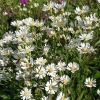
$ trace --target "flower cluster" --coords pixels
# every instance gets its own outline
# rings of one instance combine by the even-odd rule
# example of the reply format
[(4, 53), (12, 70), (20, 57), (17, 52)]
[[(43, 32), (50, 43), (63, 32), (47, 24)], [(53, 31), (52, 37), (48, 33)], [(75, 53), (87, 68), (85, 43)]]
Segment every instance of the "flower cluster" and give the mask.
[[(83, 93), (87, 93), (82, 91), (81, 98), (78, 93), (76, 96), (72, 96), (74, 92), (80, 92), (81, 94), (82, 88), (85, 92), (85, 87), (90, 87), (88, 88), (96, 87), (96, 79), (90, 78), (91, 72), (90, 73), (91, 68), (86, 68), (89, 66), (88, 62), (92, 55), (95, 55), (96, 51), (94, 44), (92, 46), (92, 41), (95, 37), (95, 30), (99, 28), (100, 26), (100, 20), (96, 15), (95, 13), (86, 15), (89, 13), (89, 8), (87, 5), (82, 7), (83, 8), (77, 7), (73, 12), (67, 11), (66, 10), (66, 3), (67, 2), (63, 1), (59, 3), (51, 1), (46, 3), (48, 4), (43, 4), (43, 8), (41, 9), (45, 12), (48, 12), (50, 15), (47, 21), (31, 18), (31, 17), (20, 20), (18, 20), (11, 22), (12, 27), (15, 27), (16, 31), (10, 31), (5, 33), (0, 41), (0, 67), (1, 65), (0, 72), (0, 82), (9, 80), (10, 79), (15, 78), (15, 80), (21, 82), (21, 89), (20, 93), (21, 99), (26, 100), (73, 100), (78, 99), (76, 100), (82, 99)], [(96, 93), (100, 95), (100, 90), (98, 89)], [(27, 2), (29, 0), (25, 0), (23, 4)], [(73, 20), (71, 20), (71, 15), (73, 16)], [(84, 99), (85, 100), (88, 98)]]

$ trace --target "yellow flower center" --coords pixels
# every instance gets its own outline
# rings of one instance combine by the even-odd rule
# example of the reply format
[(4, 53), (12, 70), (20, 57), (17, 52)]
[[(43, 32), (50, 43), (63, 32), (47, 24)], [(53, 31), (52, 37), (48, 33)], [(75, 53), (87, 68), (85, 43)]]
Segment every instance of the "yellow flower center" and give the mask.
[(62, 27), (60, 26), (62, 26), (62, 22), (59, 21), (58, 24), (58, 26)]
[(84, 46), (82, 49), (83, 52), (86, 52), (87, 50), (86, 46), (85, 48)]
[(61, 64), (58, 66), (61, 68), (63, 68), (63, 65)]
[(87, 83), (90, 85), (92, 85), (93, 84), (91, 80), (90, 82)]
[(30, 24), (33, 25), (35, 24), (34, 21), (31, 21)]
[(27, 92), (24, 92), (24, 96), (28, 96), (29, 94), (28, 90)]
[(50, 5), (47, 5), (46, 8), (49, 9), (51, 8)]
[(65, 77), (63, 80), (64, 83), (67, 83), (68, 81)]
[(49, 86), (50, 91), (51, 90), (55, 87), (51, 84), (50, 86)]
[(38, 22), (37, 27), (41, 27), (42, 25), (43, 24), (39, 23)]
[(73, 71), (76, 69), (73, 65), (71, 68), (72, 72)]
[(61, 98), (61, 100), (66, 100), (63, 95)]
[(48, 71), (49, 71), (50, 73), (54, 71), (53, 70), (51, 67)]
[(80, 10), (80, 13), (84, 13), (84, 10)]
[(38, 73), (38, 74), (42, 75), (43, 73), (44, 72), (40, 70)]

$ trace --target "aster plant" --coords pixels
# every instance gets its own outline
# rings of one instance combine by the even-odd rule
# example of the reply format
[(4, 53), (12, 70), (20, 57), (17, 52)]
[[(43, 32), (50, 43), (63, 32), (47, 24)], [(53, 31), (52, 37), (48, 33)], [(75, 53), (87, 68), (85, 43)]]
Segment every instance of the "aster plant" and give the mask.
[[(99, 63), (100, 57), (98, 56), (99, 52), (99, 46), (100, 42), (99, 38), (100, 34), (99, 35), (100, 19), (97, 13), (92, 12), (88, 5), (77, 6), (73, 9), (68, 8), (70, 3), (69, 1), (60, 0), (56, 1), (51, 1), (44, 4), (41, 9), (43, 13), (47, 13), (49, 15), (47, 19), (42, 18), (38, 19), (30, 16), (29, 17), (12, 21), (10, 25), (15, 30), (10, 30), (5, 33), (0, 40), (0, 78), (0, 86), (4, 89), (3, 85), (7, 88), (2, 92), (9, 92), (9, 90), (5, 90), (10, 88), (15, 94), (7, 99), (0, 94), (0, 98), (6, 100), (44, 100), (100, 100), (100, 84), (99, 77), (100, 79)], [(21, 0), (20, 2), (22, 5), (32, 2), (31, 0)], [(35, 7), (39, 7), (39, 4), (35, 3)], [(14, 94), (10, 92), (10, 94)]]

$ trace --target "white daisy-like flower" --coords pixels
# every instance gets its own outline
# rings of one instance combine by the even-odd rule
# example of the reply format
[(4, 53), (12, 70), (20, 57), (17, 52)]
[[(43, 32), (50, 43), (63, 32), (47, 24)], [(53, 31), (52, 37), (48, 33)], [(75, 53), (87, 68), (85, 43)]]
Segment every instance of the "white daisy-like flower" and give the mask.
[(39, 57), (41, 58), (37, 58), (35, 64), (42, 66), (46, 64), (45, 63), (48, 61), (45, 59), (42, 58), (44, 57)]
[(34, 3), (34, 7), (38, 7), (39, 5), (39, 3)]
[(64, 93), (60, 92), (57, 97), (56, 100), (70, 100), (69, 97), (66, 98)]
[(85, 83), (86, 86), (91, 88), (92, 87), (96, 87), (96, 79), (93, 80), (93, 78), (88, 77), (90, 78), (86, 78)]
[(55, 3), (54, 5), (56, 9), (62, 9), (66, 6), (66, 2), (64, 1), (60, 2), (62, 3)]
[(57, 67), (58, 70), (61, 71), (65, 71), (66, 67), (64, 66), (66, 66), (65, 62), (60, 62), (62, 61), (58, 62)]
[(48, 97), (44, 96), (40, 99), (43, 100), (52, 100)]
[(97, 93), (99, 96), (100, 94), (100, 90), (98, 88)]
[(42, 9), (43, 11), (47, 11), (53, 8), (54, 6), (54, 2), (51, 1), (46, 4), (48, 5), (43, 4), (43, 8)]
[(44, 21), (42, 19), (41, 21), (37, 20), (35, 22), (35, 26), (38, 27), (42, 27), (44, 25)]
[(51, 76), (55, 76), (57, 72), (57, 70), (54, 63), (52, 63), (46, 66), (47, 75)]
[(51, 80), (47, 82), (45, 88), (46, 91), (50, 94), (55, 94), (56, 91), (57, 93), (58, 87), (57, 82), (53, 81), (53, 83)]
[(58, 82), (60, 81), (60, 76), (56, 74), (57, 75), (51, 77), (49, 78), (53, 81)]
[(64, 75), (60, 77), (60, 81), (64, 84), (67, 85), (69, 83), (70, 79), (71, 78), (67, 75)]
[(32, 99), (31, 98), (32, 94), (31, 93), (31, 89), (28, 89), (26, 86), (23, 90), (22, 89), (20, 93), (21, 99), (26, 100)]
[(98, 1), (99, 4), (100, 2), (100, 0), (96, 0)]
[(87, 34), (88, 33), (84, 33), (80, 35), (79, 36), (80, 40), (84, 40), (87, 41), (91, 39), (93, 39), (93, 31), (91, 32)]
[(35, 47), (33, 46), (24, 46), (26, 47), (20, 50), (22, 54), (23, 53), (29, 53), (34, 50)]
[(83, 6), (81, 10), (80, 7), (76, 7), (75, 12), (76, 14), (80, 15), (85, 13), (89, 11), (89, 7), (87, 6)]
[(90, 47), (90, 43), (80, 43), (82, 44), (78, 45), (77, 50), (82, 54), (87, 53), (94, 52), (94, 49), (91, 45)]
[(50, 46), (45, 44), (43, 51), (43, 54), (46, 55), (48, 54), (50, 47)]
[(70, 62), (69, 64), (68, 62), (67, 69), (67, 70), (71, 71), (73, 73), (78, 70), (79, 70), (79, 65), (75, 62)]
[(42, 66), (38, 66), (35, 70), (36, 74), (35, 77), (40, 78), (38, 79), (43, 79), (46, 75), (46, 69)]

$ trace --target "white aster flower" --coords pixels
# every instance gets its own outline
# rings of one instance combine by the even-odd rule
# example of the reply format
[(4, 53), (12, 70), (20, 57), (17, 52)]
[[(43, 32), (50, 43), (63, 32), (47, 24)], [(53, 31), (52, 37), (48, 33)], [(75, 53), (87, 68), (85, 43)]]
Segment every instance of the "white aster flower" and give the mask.
[(93, 31), (89, 33), (84, 32), (83, 34), (79, 35), (80, 40), (89, 41), (87, 40), (93, 39)]
[(28, 89), (26, 86), (23, 90), (22, 89), (20, 93), (21, 99), (25, 100), (29, 100), (31, 98), (32, 94), (31, 93), (31, 89)]
[(55, 8), (58, 9), (62, 9), (66, 6), (66, 2), (64, 1), (60, 2), (62, 3), (54, 3)]
[(51, 1), (46, 4), (48, 5), (43, 4), (43, 8), (42, 9), (43, 11), (47, 11), (53, 8), (54, 6), (54, 2)]
[(96, 0), (98, 1), (99, 4), (100, 2), (100, 0)]
[(53, 83), (51, 80), (47, 82), (45, 88), (46, 91), (50, 94), (55, 94), (56, 91), (57, 93), (58, 87), (57, 82), (53, 81)]
[(69, 64), (68, 62), (67, 70), (71, 71), (73, 73), (78, 70), (79, 70), (79, 65), (75, 62), (70, 62)]
[(43, 100), (52, 100), (48, 97), (44, 96), (40, 99)]
[(67, 75), (64, 75), (60, 77), (60, 81), (64, 84), (67, 85), (69, 83), (70, 79), (71, 78)]
[(80, 15), (85, 13), (89, 11), (89, 7), (87, 6), (83, 6), (81, 10), (80, 7), (76, 7), (75, 12), (76, 14)]
[(91, 88), (92, 87), (96, 87), (96, 79), (93, 80), (93, 78), (88, 77), (90, 78), (86, 78), (85, 83), (86, 86)]
[(35, 26), (38, 27), (43, 27), (44, 23), (44, 21), (42, 19), (41, 21), (37, 20), (35, 22)]
[(90, 47), (90, 43), (80, 43), (82, 44), (78, 45), (77, 50), (82, 54), (87, 53), (94, 52), (94, 49), (91, 45)]
[(62, 61), (58, 62), (57, 67), (57, 69), (61, 71), (65, 71), (66, 67), (64, 66), (66, 66), (65, 62), (60, 62)]
[(45, 63), (48, 61), (45, 59), (42, 58), (44, 57), (39, 57), (41, 58), (37, 58), (35, 64), (42, 66), (46, 64)]
[(56, 74), (55, 76), (51, 76), (50, 78), (52, 81), (59, 82), (60, 78), (60, 76)]
[(34, 50), (34, 46), (24, 46), (26, 47), (20, 50), (21, 49), (17, 48), (22, 52), (20, 53), (29, 53)]
[(57, 70), (54, 63), (52, 63), (46, 66), (47, 75), (51, 76), (55, 76), (57, 72)]
[(45, 44), (44, 48), (43, 49), (43, 54), (46, 55), (48, 54), (50, 47), (50, 46)]
[(12, 27), (13, 26), (17, 26), (18, 27), (24, 24), (23, 23), (23, 22), (19, 20), (11, 22)]
[(64, 93), (60, 92), (57, 97), (56, 100), (70, 100), (69, 97), (66, 98)]
[(43, 79), (46, 75), (46, 69), (42, 66), (38, 66), (35, 70), (35, 77), (41, 79)]
[(98, 88), (97, 93), (99, 96), (100, 94), (100, 90)]
[(34, 3), (34, 7), (38, 7), (40, 5), (38, 3)]

